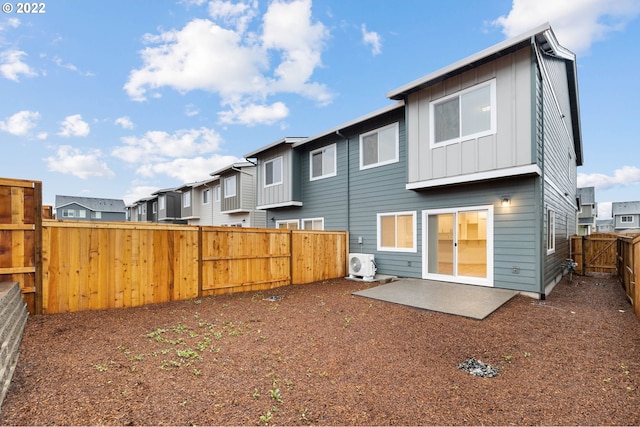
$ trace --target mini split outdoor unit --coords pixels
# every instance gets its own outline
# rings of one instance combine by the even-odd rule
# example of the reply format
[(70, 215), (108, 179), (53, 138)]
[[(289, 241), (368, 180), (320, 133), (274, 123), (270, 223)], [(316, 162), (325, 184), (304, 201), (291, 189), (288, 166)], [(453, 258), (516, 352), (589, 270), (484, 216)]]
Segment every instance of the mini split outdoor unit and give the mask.
[(351, 253), (349, 255), (349, 278), (360, 278), (365, 281), (373, 281), (377, 269), (375, 263), (373, 254)]

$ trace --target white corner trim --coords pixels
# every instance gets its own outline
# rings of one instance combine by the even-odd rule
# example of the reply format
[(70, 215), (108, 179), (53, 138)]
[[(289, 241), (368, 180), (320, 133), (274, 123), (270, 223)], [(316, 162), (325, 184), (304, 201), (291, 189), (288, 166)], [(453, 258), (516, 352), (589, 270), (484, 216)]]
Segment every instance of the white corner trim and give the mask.
[(456, 184), (481, 181), (512, 176), (527, 175), (533, 174), (541, 176), (542, 172), (540, 168), (537, 164), (529, 164), (531, 165), (520, 166), (483, 172), (453, 176), (449, 177), (432, 179), (414, 182), (406, 184), (406, 189), (410, 190), (435, 187)]

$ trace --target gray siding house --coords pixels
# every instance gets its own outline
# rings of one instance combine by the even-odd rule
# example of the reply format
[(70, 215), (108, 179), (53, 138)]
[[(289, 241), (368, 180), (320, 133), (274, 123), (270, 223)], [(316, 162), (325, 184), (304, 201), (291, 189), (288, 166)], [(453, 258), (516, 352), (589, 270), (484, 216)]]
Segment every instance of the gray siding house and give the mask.
[(629, 201), (627, 202), (613, 202), (612, 205), (613, 226), (615, 232), (640, 232), (640, 201)]
[(103, 221), (126, 221), (126, 210), (124, 200), (112, 199), (55, 195), (55, 208), (56, 218), (64, 220)]
[(180, 206), (181, 200), (181, 193), (173, 189), (162, 189), (151, 194), (155, 198), (152, 202), (152, 212), (155, 222), (162, 223), (186, 223), (181, 218), (181, 210)]
[(268, 160), (282, 152), (283, 170), (290, 167), (293, 175), (282, 199), (270, 199), (266, 185), (258, 185), (259, 205), (267, 210), (268, 227), (346, 229), (350, 235), (350, 251), (374, 254), (378, 273), (516, 290), (544, 298), (563, 275), (569, 252), (569, 239), (576, 229), (577, 209), (576, 168), (583, 163), (575, 56), (559, 44), (548, 24), (520, 36), (513, 38), (387, 93), (397, 103), (294, 144), (276, 144), (248, 154), (257, 157), (258, 175), (265, 174)]
[(579, 205), (577, 234), (582, 236), (591, 234), (597, 231), (597, 204), (595, 200), (595, 187), (585, 187), (583, 188), (578, 188), (577, 190)]
[(245, 227), (266, 227), (266, 211), (256, 209), (256, 164), (249, 162), (240, 162), (228, 166), (210, 174), (219, 178), (219, 189), (215, 189), (214, 199), (219, 205), (219, 213), (213, 217), (214, 225)]
[(188, 206), (182, 206), (182, 220), (191, 225), (219, 225), (214, 222), (214, 214), (219, 211), (219, 189), (219, 177), (213, 177), (213, 178), (193, 183), (187, 184), (177, 189), (184, 195), (188, 193)]

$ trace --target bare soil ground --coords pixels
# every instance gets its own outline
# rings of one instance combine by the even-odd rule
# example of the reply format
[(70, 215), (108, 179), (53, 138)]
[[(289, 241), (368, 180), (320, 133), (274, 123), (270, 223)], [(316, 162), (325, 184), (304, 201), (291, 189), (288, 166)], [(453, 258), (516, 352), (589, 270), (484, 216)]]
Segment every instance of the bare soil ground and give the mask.
[[(579, 277), (572, 283), (562, 281), (544, 302), (519, 295), (481, 321), (352, 296), (351, 292), (375, 285), (341, 279), (251, 293), (197, 299), (138, 308), (29, 317), (21, 347), (20, 360), (0, 416), (1, 425), (473, 425), (640, 425), (640, 324), (617, 279)], [(494, 378), (475, 377), (457, 367), (469, 357), (494, 365), (500, 373)]]

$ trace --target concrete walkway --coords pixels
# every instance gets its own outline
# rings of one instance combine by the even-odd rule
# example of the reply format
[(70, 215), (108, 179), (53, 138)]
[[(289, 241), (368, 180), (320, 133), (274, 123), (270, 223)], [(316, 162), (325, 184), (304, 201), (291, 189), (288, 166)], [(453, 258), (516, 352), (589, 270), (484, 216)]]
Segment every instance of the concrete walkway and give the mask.
[(517, 291), (436, 281), (406, 278), (401, 278), (386, 284), (352, 293), (356, 295), (389, 302), (482, 320), (516, 295)]

